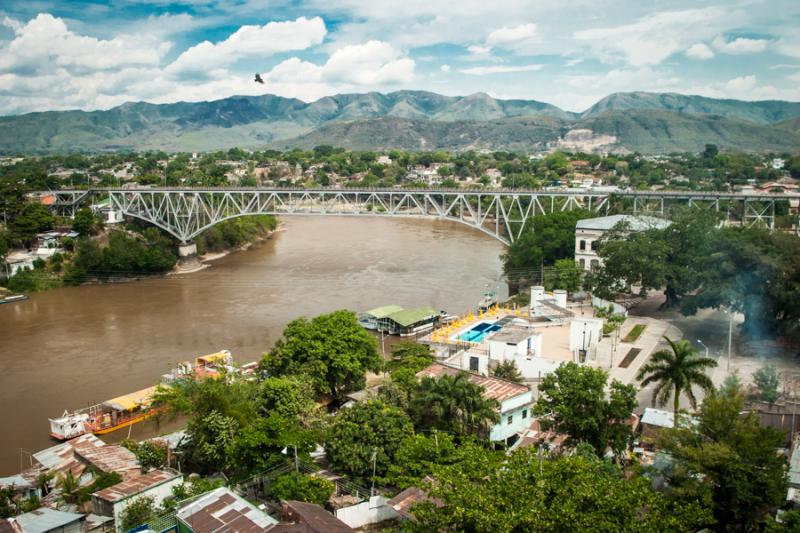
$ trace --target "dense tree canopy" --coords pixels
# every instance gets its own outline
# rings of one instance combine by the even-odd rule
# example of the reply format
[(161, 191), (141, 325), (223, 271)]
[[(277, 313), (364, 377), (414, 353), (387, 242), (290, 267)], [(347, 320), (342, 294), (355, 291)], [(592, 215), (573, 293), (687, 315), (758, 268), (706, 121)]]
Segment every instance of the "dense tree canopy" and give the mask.
[(730, 388), (706, 397), (697, 416), (698, 423), (666, 432), (661, 443), (689, 474), (671, 481), (677, 488), (698, 500), (702, 500), (704, 491), (709, 491), (713, 503), (712, 507), (718, 531), (757, 531), (767, 516), (774, 513), (775, 509), (785, 501), (787, 487), (786, 474), (786, 458), (775, 451), (784, 446), (786, 436), (775, 429), (761, 426), (756, 413), (743, 414), (745, 397), (736, 388)]
[(260, 365), (268, 374), (278, 376), (304, 374), (310, 379), (318, 395), (328, 395), (340, 399), (347, 393), (364, 388), (366, 371), (379, 371), (384, 364), (377, 350), (377, 341), (359, 325), (355, 314), (351, 311), (341, 310), (310, 319), (300, 318), (292, 321), (285, 328), (283, 338), (277, 342), (273, 350), (264, 355)]
[(458, 435), (476, 434), (487, 437), (490, 426), (499, 420), (499, 406), (496, 400), (484, 398), (482, 387), (469, 381), (469, 374), (462, 372), (454, 376), (446, 375), (437, 378), (423, 377), (413, 391), (409, 409), (416, 428), (423, 430), (436, 430), (449, 432)]
[(571, 362), (561, 366), (543, 379), (539, 387), (540, 395), (534, 407), (534, 413), (541, 418), (542, 427), (546, 430), (552, 428), (557, 432), (567, 435), (573, 443), (589, 443), (601, 456), (608, 446), (617, 454), (626, 448), (631, 438), (631, 429), (628, 420), (637, 404), (635, 387), (613, 380), (610, 386), (610, 392), (608, 400), (605, 392), (608, 376), (604, 370), (583, 366)]
[(551, 532), (576, 531), (610, 532), (678, 532), (695, 531), (712, 522), (711, 514), (698, 503), (676, 504), (651, 488), (650, 481), (643, 477), (626, 478), (618, 467), (582, 455), (545, 460), (538, 457), (535, 449), (527, 448), (515, 453), (505, 462), (478, 479), (472, 479), (456, 468), (438, 470), (434, 481), (425, 485), (429, 495), (441, 504), (425, 503), (412, 508), (418, 522), (412, 526), (417, 531), (490, 531), (500, 533), (522, 531)]
[(379, 400), (369, 400), (344, 409), (334, 418), (326, 435), (325, 444), (326, 454), (333, 467), (356, 478), (363, 480), (372, 480), (373, 468), (376, 476), (383, 476), (394, 461), (396, 453), (401, 447), (405, 439), (413, 434), (413, 427), (407, 414), (395, 407), (389, 406)]

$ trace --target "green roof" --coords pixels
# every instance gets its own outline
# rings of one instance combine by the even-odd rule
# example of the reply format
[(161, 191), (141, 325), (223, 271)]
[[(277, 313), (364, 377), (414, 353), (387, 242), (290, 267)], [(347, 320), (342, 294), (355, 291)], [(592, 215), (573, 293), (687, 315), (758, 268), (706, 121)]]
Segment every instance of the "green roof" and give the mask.
[(387, 317), (401, 326), (406, 327), (430, 318), (439, 314), (436, 310), (428, 306), (424, 306), (418, 308), (402, 310), (395, 312)]
[(398, 312), (402, 311), (404, 309), (402, 307), (395, 305), (387, 305), (370, 310), (365, 313), (366, 315), (370, 315), (377, 319), (381, 319)]

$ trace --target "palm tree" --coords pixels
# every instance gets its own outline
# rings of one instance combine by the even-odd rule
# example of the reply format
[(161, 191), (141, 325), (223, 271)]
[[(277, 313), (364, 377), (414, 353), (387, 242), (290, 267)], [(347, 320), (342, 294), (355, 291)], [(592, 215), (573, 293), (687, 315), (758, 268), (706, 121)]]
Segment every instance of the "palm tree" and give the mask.
[(483, 388), (469, 381), (469, 374), (463, 372), (453, 376), (446, 375), (437, 379), (423, 378), (414, 392), (411, 404), (411, 410), (415, 424), (420, 428), (448, 431), (464, 436), (471, 431), (476, 431), (480, 434), (488, 434), (489, 426), (499, 420), (497, 401), (483, 398)]
[(77, 492), (79, 488), (79, 480), (74, 475), (71, 470), (67, 470), (65, 474), (61, 474), (58, 483), (61, 490), (61, 496), (65, 503), (77, 503)]
[(679, 407), (679, 400), (681, 393), (686, 393), (692, 407), (696, 409), (697, 401), (692, 388), (697, 385), (707, 392), (714, 389), (713, 383), (706, 373), (706, 369), (716, 367), (718, 363), (713, 359), (699, 356), (696, 349), (687, 341), (683, 340), (675, 342), (665, 336), (664, 339), (669, 343), (671, 350), (661, 350), (653, 354), (651, 358), (640, 370), (637, 377), (643, 387), (653, 383), (657, 384), (653, 392), (652, 404), (662, 406), (666, 405), (670, 395), (673, 394), (673, 409), (676, 426)]

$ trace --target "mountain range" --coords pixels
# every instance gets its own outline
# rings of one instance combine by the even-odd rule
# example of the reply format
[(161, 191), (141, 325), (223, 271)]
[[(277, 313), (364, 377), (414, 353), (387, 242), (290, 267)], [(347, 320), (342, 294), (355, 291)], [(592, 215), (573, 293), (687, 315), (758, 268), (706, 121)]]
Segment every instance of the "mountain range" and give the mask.
[(128, 103), (103, 111), (52, 111), (0, 117), (0, 154), (21, 154), (160, 149), (167, 151), (202, 151), (231, 148), (310, 148), (323, 143), (353, 149), (459, 150), (474, 149), (509, 149), (528, 152), (554, 148), (619, 152), (663, 153), (677, 151), (700, 152), (708, 142), (723, 149), (762, 152), (800, 152), (800, 103), (781, 101), (744, 101), (665, 93), (630, 92), (610, 94), (580, 114), (533, 100), (502, 100), (483, 93), (454, 97), (423, 91), (399, 91), (390, 93), (340, 94), (309, 102), (272, 95), (236, 96), (208, 102), (183, 102), (168, 104)]

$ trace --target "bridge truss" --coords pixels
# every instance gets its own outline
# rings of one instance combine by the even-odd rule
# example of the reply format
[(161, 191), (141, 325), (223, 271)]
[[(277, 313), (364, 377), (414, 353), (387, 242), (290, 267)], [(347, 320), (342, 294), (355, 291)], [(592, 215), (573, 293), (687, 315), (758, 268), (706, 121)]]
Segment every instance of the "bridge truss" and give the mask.
[(283, 216), (288, 215), (422, 217), (456, 221), (477, 229), (508, 245), (514, 242), (536, 215), (576, 209), (585, 209), (603, 215), (612, 212), (664, 215), (675, 204), (702, 205), (725, 213), (730, 222), (746, 225), (759, 224), (770, 228), (774, 227), (777, 203), (800, 200), (800, 195), (660, 192), (625, 192), (603, 193), (589, 190), (571, 191), (473, 190), (336, 189), (186, 188), (121, 189), (63, 190), (56, 193), (56, 208), (66, 214), (72, 213), (90, 196), (108, 197), (112, 208), (130, 217), (138, 218), (158, 226), (185, 243), (219, 222), (241, 216), (263, 214)]

